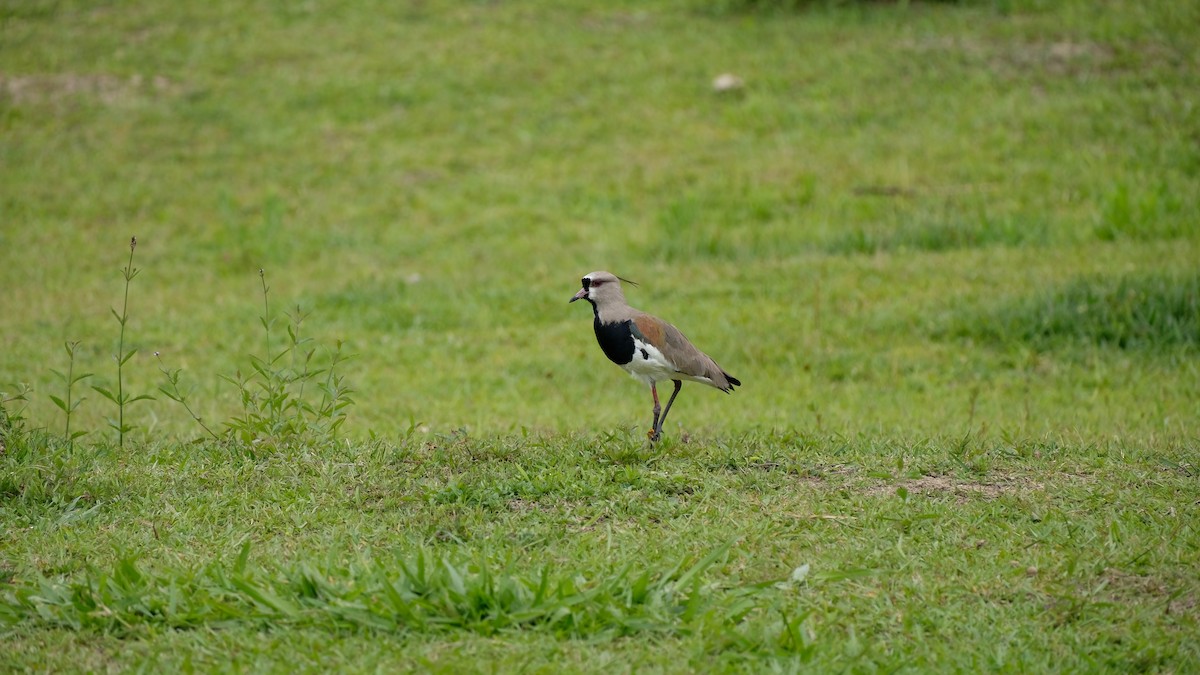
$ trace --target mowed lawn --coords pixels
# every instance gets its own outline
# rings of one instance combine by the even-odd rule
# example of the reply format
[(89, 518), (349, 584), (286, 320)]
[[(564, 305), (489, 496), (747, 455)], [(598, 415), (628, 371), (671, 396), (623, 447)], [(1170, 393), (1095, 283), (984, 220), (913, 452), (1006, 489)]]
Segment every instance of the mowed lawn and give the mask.
[[(13, 670), (462, 671), (1191, 671), (1200, 669), (1200, 482), (1200, 6), (1186, 2), (711, 2), (113, 3), (36, 0), (0, 5), (0, 622), (0, 663)], [(567, 303), (584, 274), (601, 268), (634, 280), (629, 302), (672, 322), (745, 384), (732, 395), (686, 383), (657, 446), (646, 443), (652, 400), (596, 347), (588, 306)], [(713, 88), (722, 73), (738, 78), (731, 90)]]

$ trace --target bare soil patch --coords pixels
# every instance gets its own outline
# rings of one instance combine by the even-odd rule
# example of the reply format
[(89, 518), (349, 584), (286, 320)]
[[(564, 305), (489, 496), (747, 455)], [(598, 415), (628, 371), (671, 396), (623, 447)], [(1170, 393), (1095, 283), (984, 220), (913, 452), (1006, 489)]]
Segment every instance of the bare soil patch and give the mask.
[(975, 499), (994, 499), (1005, 494), (1044, 490), (1044, 484), (1031, 478), (1022, 476), (1006, 476), (983, 482), (976, 482), (945, 475), (936, 475), (879, 484), (867, 488), (866, 494), (874, 496), (894, 493), (901, 486), (911, 494), (952, 494), (960, 503)]
[(141, 97), (174, 96), (182, 90), (181, 85), (164, 76), (135, 74), (128, 77), (106, 74), (57, 73), (49, 74), (14, 75), (0, 74), (0, 92), (17, 104), (56, 104), (75, 99), (91, 99), (105, 105), (116, 105)]

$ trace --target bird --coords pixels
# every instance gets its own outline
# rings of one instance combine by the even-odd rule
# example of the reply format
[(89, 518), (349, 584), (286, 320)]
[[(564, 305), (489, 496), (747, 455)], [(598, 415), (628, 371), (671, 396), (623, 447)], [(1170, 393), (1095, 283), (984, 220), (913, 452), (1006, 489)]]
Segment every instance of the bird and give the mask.
[[(569, 304), (581, 299), (590, 302), (594, 315), (593, 327), (598, 344), (606, 356), (632, 376), (650, 387), (653, 399), (653, 422), (646, 436), (655, 444), (661, 437), (662, 427), (684, 380), (706, 384), (727, 393), (743, 383), (726, 372), (710, 357), (694, 346), (677, 327), (657, 317), (635, 309), (628, 304), (621, 288), (621, 281), (637, 285), (606, 271), (594, 271), (581, 278), (582, 288), (569, 300)], [(673, 380), (674, 388), (665, 409), (661, 409), (656, 384)]]

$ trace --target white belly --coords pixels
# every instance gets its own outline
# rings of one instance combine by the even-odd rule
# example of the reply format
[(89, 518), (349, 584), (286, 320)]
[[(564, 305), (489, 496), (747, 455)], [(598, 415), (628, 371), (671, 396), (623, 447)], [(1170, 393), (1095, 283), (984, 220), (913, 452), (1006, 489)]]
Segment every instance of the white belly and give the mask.
[(679, 372), (671, 362), (658, 349), (651, 345), (635, 338), (634, 342), (635, 348), (632, 360), (622, 366), (631, 376), (648, 385), (667, 380), (687, 380), (711, 385), (711, 379), (704, 377), (696, 377)]

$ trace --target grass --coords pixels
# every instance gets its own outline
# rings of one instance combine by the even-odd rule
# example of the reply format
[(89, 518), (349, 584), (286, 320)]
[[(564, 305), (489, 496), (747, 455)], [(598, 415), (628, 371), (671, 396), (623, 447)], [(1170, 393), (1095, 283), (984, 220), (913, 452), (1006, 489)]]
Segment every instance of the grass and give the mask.
[[(1170, 512), (1195, 492), (1195, 460), (1187, 447), (1170, 444), (1148, 451), (1137, 445), (859, 438), (756, 434), (709, 442), (671, 443), (639, 461), (610, 461), (617, 439), (577, 436), (473, 439), (461, 436), (351, 447), (329, 445), (262, 458), (232, 457), (216, 445), (144, 447), (141, 458), (122, 464), (62, 456), (59, 472), (76, 475), (53, 495), (8, 494), (11, 523), (30, 530), (10, 551), (46, 576), (7, 588), (2, 604), (7, 625), (56, 642), (87, 634), (91, 663), (225, 666), (228, 654), (143, 652), (161, 642), (230, 641), (253, 654), (266, 634), (322, 663), (305, 645), (304, 631), (323, 632), (337, 652), (374, 640), (389, 645), (345, 660), (346, 668), (396, 663), (404, 649), (441, 668), (474, 667), (474, 649), (503, 652), (502, 644), (537, 646), (499, 661), (506, 670), (535, 655), (566, 648), (574, 660), (605, 652), (615, 664), (748, 667), (761, 664), (870, 668), (903, 661), (945, 668), (1087, 669), (1191, 663), (1197, 586), (1190, 572), (1197, 532)], [(291, 656), (268, 650), (256, 657), (278, 665)], [(112, 651), (120, 644), (137, 645), (131, 654)], [(623, 443), (644, 449), (643, 440), (629, 436)]]
[(1200, 275), (1184, 274), (1146, 274), (1135, 276), (1084, 278), (1075, 280), (1061, 288), (1038, 297), (1026, 298), (993, 311), (989, 317), (968, 317), (961, 321), (958, 334), (982, 337), (999, 344), (1020, 344), (1042, 349), (1052, 349), (1062, 343), (1128, 350), (1174, 353), (1190, 358), (1200, 345)]
[(590, 579), (544, 567), (528, 574), (521, 563), (510, 562), (495, 572), (491, 561), (459, 563), (420, 550), (410, 562), (402, 559), (370, 561), (341, 568), (317, 568), (304, 564), (262, 572), (246, 570), (250, 547), (247, 541), (232, 567), (216, 564), (180, 576), (158, 577), (142, 573), (132, 559), (121, 559), (112, 572), (97, 571), (84, 582), (67, 585), (47, 581), (19, 590), (6, 609), (10, 623), (30, 618), (44, 624), (76, 630), (86, 628), (119, 635), (136, 634), (141, 627), (158, 625), (173, 629), (197, 629), (208, 625), (253, 627), (315, 627), (356, 631), (468, 631), (486, 635), (528, 627), (549, 630), (562, 637), (623, 636), (640, 633), (669, 633), (705, 617), (717, 624), (738, 621), (753, 605), (745, 601), (716, 607), (697, 576), (725, 552), (720, 547), (700, 561), (683, 561), (663, 574), (631, 573), (629, 565), (608, 578)]
[(68, 360), (68, 366), (66, 374), (56, 371), (52, 371), (62, 382), (64, 386), (64, 397), (50, 395), (50, 400), (63, 412), (65, 420), (63, 438), (70, 443), (89, 432), (82, 431), (71, 432), (70, 425), (71, 416), (82, 403), (83, 397), (73, 398), (74, 385), (90, 377), (90, 373), (75, 374), (74, 369), (75, 351), (79, 343), (75, 342), (65, 342), (64, 347)]
[[(117, 352), (113, 357), (117, 367), (117, 383), (115, 392), (102, 386), (93, 386), (94, 389), (117, 407), (117, 416), (115, 420), (110, 418), (107, 423), (118, 433), (118, 445), (123, 448), (126, 434), (135, 428), (125, 422), (125, 410), (130, 404), (144, 400), (153, 400), (153, 396), (148, 394), (134, 395), (125, 391), (123, 387), (123, 369), (126, 363), (136, 355), (137, 349), (125, 351), (125, 330), (129, 319), (128, 308), (129, 289), (132, 280), (140, 270), (133, 267), (133, 256), (136, 246), (136, 238), (130, 238), (130, 252), (129, 261), (121, 271), (125, 282), (122, 310), (119, 315), (114, 308), (111, 311), (119, 326)], [(72, 348), (71, 358), (73, 362), (74, 356)]]
[[(529, 3), (426, 3), (367, 9), (352, 6), (33, 2), (0, 6), (0, 393), (0, 627), (3, 661), (18, 670), (852, 671), (1188, 671), (1197, 669), (1196, 427), (1200, 184), (1196, 149), (1197, 9), (1186, 3), (985, 2), (609, 3)], [(580, 275), (601, 267), (638, 281), (630, 302), (669, 319), (747, 384), (732, 398), (688, 384), (658, 445), (644, 442), (650, 397), (598, 353), (585, 309), (567, 303)], [(103, 433), (111, 402), (78, 393), (85, 383), (120, 398), (157, 389), (164, 396), (117, 408), (117, 438)], [(128, 295), (114, 328), (112, 271), (123, 267)], [(717, 94), (710, 82), (723, 71), (742, 77), (744, 88)], [(137, 234), (138, 284), (125, 245)]]

